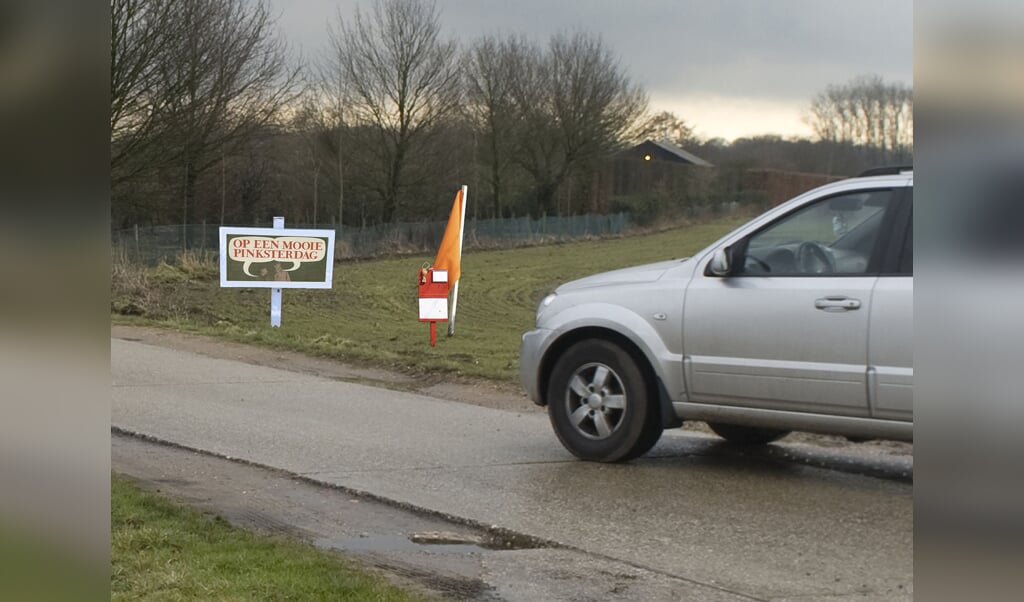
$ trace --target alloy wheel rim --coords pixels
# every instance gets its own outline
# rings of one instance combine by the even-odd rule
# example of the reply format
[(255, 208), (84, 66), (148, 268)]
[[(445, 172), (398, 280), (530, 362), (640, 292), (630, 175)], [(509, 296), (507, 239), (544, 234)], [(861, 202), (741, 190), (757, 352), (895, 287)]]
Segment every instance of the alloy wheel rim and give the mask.
[(626, 395), (621, 379), (613, 369), (603, 363), (588, 363), (577, 368), (570, 377), (566, 390), (565, 401), (570, 423), (576, 431), (587, 439), (596, 440), (603, 440), (614, 434), (622, 425), (626, 409)]

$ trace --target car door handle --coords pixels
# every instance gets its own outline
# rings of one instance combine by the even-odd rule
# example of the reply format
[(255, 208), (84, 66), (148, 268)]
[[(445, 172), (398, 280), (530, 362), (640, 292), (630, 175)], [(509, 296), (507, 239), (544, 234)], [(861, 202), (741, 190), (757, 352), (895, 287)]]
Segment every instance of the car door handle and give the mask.
[(857, 299), (853, 299), (845, 296), (830, 296), (821, 298), (815, 300), (814, 304), (817, 309), (829, 312), (841, 312), (859, 309), (861, 306), (861, 301)]

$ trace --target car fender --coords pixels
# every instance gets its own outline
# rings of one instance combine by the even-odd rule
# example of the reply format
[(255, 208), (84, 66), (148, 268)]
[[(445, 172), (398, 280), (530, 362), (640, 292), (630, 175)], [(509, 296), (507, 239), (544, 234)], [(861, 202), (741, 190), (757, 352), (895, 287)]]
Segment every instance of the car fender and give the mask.
[(651, 323), (638, 313), (617, 304), (594, 302), (568, 307), (545, 321), (545, 327), (553, 332), (543, 350), (541, 364), (545, 366), (553, 359), (549, 355), (552, 349), (560, 347), (559, 342), (583, 329), (603, 329), (613, 332), (632, 343), (643, 355), (653, 371), (657, 382), (661, 404), (663, 408), (663, 422), (667, 425), (678, 422), (671, 402), (686, 400), (682, 376), (682, 355), (667, 348)]

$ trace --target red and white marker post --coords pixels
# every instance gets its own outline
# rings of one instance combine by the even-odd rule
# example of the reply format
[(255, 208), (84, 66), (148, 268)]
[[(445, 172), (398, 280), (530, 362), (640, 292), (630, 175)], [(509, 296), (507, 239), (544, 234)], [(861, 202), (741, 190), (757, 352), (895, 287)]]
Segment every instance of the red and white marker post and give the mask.
[(436, 345), (436, 322), (448, 320), (448, 306), (449, 286), (447, 270), (436, 270), (432, 268), (422, 268), (418, 274), (419, 322), (430, 322), (430, 342), (432, 347)]

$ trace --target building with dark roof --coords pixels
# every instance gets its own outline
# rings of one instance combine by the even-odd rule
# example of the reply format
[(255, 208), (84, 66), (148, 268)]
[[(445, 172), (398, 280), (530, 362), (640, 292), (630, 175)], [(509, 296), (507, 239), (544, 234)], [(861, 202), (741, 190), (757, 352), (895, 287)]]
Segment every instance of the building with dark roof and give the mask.
[(639, 159), (646, 161), (663, 161), (686, 164), (704, 167), (714, 167), (711, 163), (695, 155), (684, 150), (668, 141), (654, 141), (649, 139), (637, 145), (619, 152), (616, 157)]

